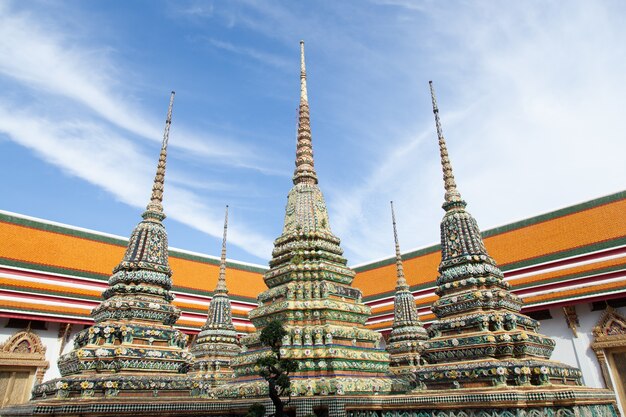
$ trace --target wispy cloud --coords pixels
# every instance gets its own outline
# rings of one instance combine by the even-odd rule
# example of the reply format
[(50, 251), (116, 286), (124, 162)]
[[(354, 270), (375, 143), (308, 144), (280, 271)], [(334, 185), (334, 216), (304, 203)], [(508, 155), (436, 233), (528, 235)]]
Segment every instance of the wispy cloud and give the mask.
[[(5, 2), (0, 9), (0, 74), (26, 85), (40, 94), (44, 92), (64, 97), (85, 106), (108, 122), (144, 138), (159, 141), (161, 137), (161, 120), (147, 114), (131, 97), (114, 92), (128, 90), (120, 80), (123, 76), (111, 56), (111, 51), (104, 47), (92, 47), (82, 46), (79, 40), (69, 37), (62, 29), (42, 22), (28, 13), (15, 11)], [(260, 158), (260, 153), (231, 139), (209, 134), (201, 134), (188, 127), (180, 125), (176, 127), (182, 134), (180, 140), (172, 145), (220, 163), (228, 162), (244, 168), (269, 169)]]
[[(369, 2), (320, 2), (315, 9), (291, 2), (214, 2), (210, 10), (193, 8), (203, 2), (171, 3), (202, 24), (187, 19), (183, 39), (201, 39), (209, 45), (216, 56), (240, 58), (223, 60), (233, 72), (250, 78), (249, 63), (262, 63), (262, 82), (244, 84), (247, 107), (234, 130), (242, 134), (224, 138), (175, 122), (173, 143), (186, 163), (231, 166), (272, 175), (284, 170), (294, 154), (286, 151), (287, 129), (276, 128), (291, 123), (293, 106), (287, 109), (285, 97), (297, 97), (297, 41), (307, 40), (316, 167), (331, 210), (331, 226), (341, 239), (351, 264), (393, 254), (388, 200), (395, 200), (403, 250), (437, 241), (443, 191), (427, 81), (433, 79), (438, 90), (442, 120), (459, 188), (483, 228), (622, 189), (626, 168), (619, 158), (626, 152), (626, 120), (621, 113), (626, 103), (626, 52), (620, 43), (626, 30), (619, 19), (625, 12), (622, 2), (522, 2), (496, 8), (489, 2), (412, 2), (408, 0), (373, 0)], [(143, 141), (133, 141), (138, 136), (160, 140), (163, 119), (119, 91), (126, 74), (112, 49), (81, 42), (53, 21), (44, 23), (33, 14), (15, 12), (10, 3), (2, 3), (0, 10), (0, 80), (11, 79), (38, 97), (54, 96), (56, 106), (17, 106), (24, 124), (60, 120), (65, 135), (124, 138), (137, 153), (137, 160), (151, 168), (154, 162), (142, 155)], [(170, 187), (171, 216), (219, 234), (222, 207), (206, 221), (201, 210), (208, 204), (201, 191), (219, 189), (230, 182), (229, 172), (197, 177), (193, 171), (172, 171)], [(286, 191), (247, 177), (249, 188), (279, 208)], [(249, 240), (240, 228), (240, 244), (267, 259), (269, 243), (252, 228)], [(293, 86), (285, 81), (267, 78), (267, 67), (294, 69)], [(238, 178), (231, 179), (240, 187), (226, 190), (259, 209), (259, 199), (250, 195)], [(132, 200), (143, 186), (126, 190), (114, 186), (129, 204), (144, 206), (143, 198)], [(260, 123), (265, 129), (261, 132), (251, 125), (252, 108), (268, 118)], [(229, 83), (216, 91), (228, 97), (238, 82), (220, 74)], [(280, 207), (275, 218), (258, 220), (257, 230), (280, 221)], [(61, 110), (68, 103), (90, 117), (82, 118)], [(223, 104), (234, 112), (246, 107), (232, 99)], [(48, 160), (67, 170), (78, 169), (49, 155)], [(45, 142), (24, 145), (48, 155)], [(276, 50), (293, 52), (286, 62)], [(135, 173), (148, 181), (153, 172)], [(71, 172), (93, 182), (88, 173)], [(244, 136), (273, 138), (262, 142)], [(185, 202), (192, 218), (183, 214)], [(98, 151), (96, 144), (83, 151)], [(208, 94), (199, 86), (198, 94)]]
[[(618, 157), (626, 152), (626, 121), (620, 113), (626, 104), (626, 85), (622, 82), (626, 64), (626, 56), (619, 44), (626, 36), (626, 31), (617, 17), (624, 14), (612, 9), (623, 7), (610, 3), (569, 2), (566, 8), (557, 2), (538, 7), (523, 3), (505, 8), (488, 7), (484, 4), (440, 5), (423, 10), (403, 1), (378, 1), (401, 8), (397, 13), (415, 13), (428, 21), (427, 30), (444, 42), (429, 49), (430, 73), (416, 72), (415, 83), (422, 87), (422, 98), (415, 109), (430, 113), (426, 80), (433, 77), (440, 91), (439, 103), (450, 153), (460, 189), (483, 229), (623, 189), (626, 169)], [(372, 159), (372, 168), (363, 181), (350, 191), (332, 192), (333, 222), (353, 260), (357, 262), (392, 254), (388, 199), (396, 199), (403, 249), (437, 241), (443, 191), (433, 121), (430, 115), (425, 124), (417, 123), (391, 141), (396, 147)], [(406, 25), (398, 50), (410, 50), (410, 45), (424, 36), (425, 29)], [(408, 68), (421, 66), (416, 60), (404, 60)]]
[[(147, 204), (156, 162), (155, 158), (148, 158), (135, 144), (121, 136), (113, 134), (110, 130), (96, 122), (86, 122), (82, 120), (52, 120), (40, 115), (15, 110), (15, 104), (0, 101), (0, 131), (17, 143), (32, 150), (44, 160), (58, 167), (69, 175), (80, 178), (105, 190), (122, 202), (141, 209)], [(182, 187), (177, 183), (183, 178), (175, 172), (171, 172), (176, 180), (166, 185), (166, 211), (169, 217), (189, 226), (215, 236), (219, 236), (222, 229), (221, 207), (207, 205), (196, 193)], [(271, 241), (254, 232), (243, 220), (233, 226), (228, 241), (263, 259), (271, 249)], [(120, 155), (124, 155), (124, 162), (120, 163)]]
[(405, 9), (412, 11), (427, 11), (430, 3), (421, 1), (409, 0), (371, 0), (371, 2), (378, 5), (391, 6), (399, 7)]
[(212, 16), (214, 12), (214, 8), (213, 4), (202, 1), (195, 0), (185, 3), (177, 2), (176, 5), (179, 6), (174, 8), (177, 14), (183, 15), (189, 17), (206, 18)]
[(135, 109), (129, 109), (125, 98), (115, 97), (106, 87), (119, 84), (115, 81), (115, 68), (106, 58), (109, 52), (106, 48), (80, 48), (69, 42), (64, 35), (54, 28), (45, 28), (28, 13), (17, 13), (10, 9), (10, 5), (4, 4), (0, 9), (0, 54), (3, 58), (0, 62), (0, 73), (38, 90), (64, 96), (79, 102), (109, 121), (136, 134), (149, 138), (158, 138), (160, 133), (156, 123), (150, 123)]
[[(313, 103), (315, 157), (331, 160), (330, 182), (321, 181), (331, 209), (331, 226), (341, 238), (351, 263), (392, 254), (388, 201), (395, 199), (403, 246), (406, 249), (437, 241), (443, 193), (436, 138), (426, 81), (433, 78), (440, 94), (443, 123), (459, 186), (482, 227), (490, 227), (624, 188), (621, 179), (626, 172), (616, 159), (626, 150), (621, 139), (626, 132), (625, 119), (618, 114), (625, 104), (625, 85), (622, 81), (626, 60), (620, 41), (626, 33), (618, 18), (625, 13), (620, 3), (569, 2), (565, 7), (559, 2), (518, 3), (496, 8), (487, 2), (415, 2), (407, 0), (373, 0), (364, 8), (349, 2), (322, 4), (315, 11), (284, 3), (237, 3), (238, 7), (219, 7), (212, 17), (289, 46), (304, 37), (313, 48), (311, 96), (322, 102), (325, 108)], [(320, 145), (320, 125), (339, 127), (331, 130), (333, 149)], [(243, 55), (236, 45), (215, 41), (214, 46)], [(332, 67), (321, 81), (315, 65)], [(335, 140), (335, 135), (346, 137), (347, 146)]]
[[(130, 98), (115, 93), (123, 83), (124, 74), (106, 48), (87, 47), (58, 27), (30, 13), (15, 11), (8, 2), (0, 5), (0, 80), (9, 80), (38, 99), (27, 101), (22, 93), (19, 100), (6, 98), (0, 101), (0, 131), (13, 141), (31, 150), (43, 160), (56, 166), (68, 175), (80, 178), (106, 191), (120, 202), (140, 208), (146, 205), (157, 154), (147, 155), (143, 141), (136, 141), (138, 136), (155, 141), (161, 141), (163, 124), (161, 119), (150, 115)], [(205, 191), (226, 190), (237, 192), (237, 185), (226, 184), (223, 176), (208, 178), (182, 168), (168, 173), (167, 206), (168, 216), (191, 227), (217, 237), (222, 233), (221, 204), (213, 207)], [(203, 133), (177, 123), (171, 128), (174, 138), (169, 145), (182, 151), (176, 156), (190, 160), (200, 157), (203, 164), (210, 160), (213, 165), (243, 168), (274, 175), (274, 168), (263, 160), (263, 155), (254, 146)], [(271, 249), (271, 241), (256, 232), (244, 220), (233, 226), (231, 242), (257, 257), (266, 258)]]
[(238, 55), (242, 55), (253, 59), (264, 64), (272, 66), (277, 68), (284, 69), (293, 67), (293, 60), (288, 60), (280, 56), (251, 48), (235, 45), (229, 42), (222, 41), (215, 39), (209, 38), (208, 41), (212, 46)]

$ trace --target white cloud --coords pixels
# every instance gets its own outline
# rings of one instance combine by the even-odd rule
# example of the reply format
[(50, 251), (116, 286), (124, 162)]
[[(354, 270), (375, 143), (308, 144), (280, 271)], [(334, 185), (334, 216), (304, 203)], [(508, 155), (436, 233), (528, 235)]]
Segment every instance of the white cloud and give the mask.
[[(117, 64), (110, 58), (110, 49), (103, 47), (88, 47), (81, 44), (80, 39), (72, 38), (60, 27), (43, 23), (40, 19), (26, 12), (17, 13), (6, 4), (0, 7), (0, 74), (29, 87), (38, 94), (47, 93), (67, 98), (83, 105), (110, 123), (142, 137), (155, 141), (161, 141), (163, 119), (147, 115), (139, 106), (134, 105), (132, 97), (114, 92), (127, 89), (119, 80), (124, 78)], [(259, 153), (231, 139), (204, 133), (200, 134), (183, 125), (177, 124), (176, 128), (180, 133), (180, 139), (171, 145), (219, 163), (230, 163), (235, 166), (269, 172), (268, 164), (263, 162)], [(166, 101), (164, 96), (163, 116)]]
[[(626, 55), (621, 44), (626, 37), (626, 31), (619, 17), (624, 13), (614, 9), (624, 7), (613, 3), (568, 2), (537, 5), (521, 3), (505, 7), (489, 7), (486, 3), (440, 4), (425, 11), (420, 8), (420, 16), (428, 20), (427, 27), (405, 27), (398, 50), (406, 51), (429, 31), (438, 42), (429, 49), (430, 73), (416, 71), (415, 81), (424, 91), (415, 110), (428, 112), (429, 102), (426, 80), (432, 77), (439, 88), (439, 106), (450, 153), (460, 190), (483, 229), (516, 220), (623, 189), (626, 167), (620, 160), (626, 151), (626, 120), (622, 114), (626, 104), (626, 84), (622, 81), (626, 68)], [(394, 151), (383, 152), (371, 162), (374, 167), (357, 188), (333, 197), (331, 223), (336, 225), (353, 263), (393, 254), (387, 199), (395, 199), (403, 250), (436, 241), (442, 212), (439, 207), (443, 193), (433, 118), (425, 125), (418, 123), (397, 139), (385, 142), (397, 143)], [(413, 146), (424, 130), (428, 139), (424, 146)], [(418, 60), (408, 60), (407, 68), (420, 68)], [(414, 13), (411, 6), (400, 13)], [(401, 7), (403, 2), (384, 1)]]
[[(156, 167), (156, 158), (148, 158), (130, 141), (113, 133), (108, 129), (96, 123), (88, 123), (78, 120), (50, 120), (42, 116), (16, 111), (13, 103), (0, 102), (0, 131), (6, 134), (13, 141), (36, 152), (42, 159), (58, 167), (68, 174), (85, 180), (107, 191), (120, 201), (138, 208), (144, 208), (148, 201), (150, 186)], [(177, 185), (175, 180), (171, 185), (167, 179), (169, 173), (166, 177), (165, 200), (164, 205), (168, 216), (191, 227), (217, 237), (221, 235), (223, 223), (221, 209), (208, 205), (196, 194)], [(244, 220), (232, 225), (228, 241), (263, 259), (271, 250), (271, 241), (255, 233)], [(124, 162), (120, 162), (120, 155), (124, 155)]]
[[(196, 1), (192, 1), (180, 7), (175, 8), (176, 13), (188, 17), (206, 18), (212, 16), (214, 12), (213, 4), (208, 4), (205, 2)], [(177, 2), (177, 7), (182, 3)]]
[[(197, 35), (224, 51), (281, 68), (292, 64), (262, 52), (277, 44), (293, 48), (294, 90), (297, 94), (297, 41), (304, 37), (311, 50), (309, 61), (316, 161), (331, 211), (331, 225), (342, 241), (351, 264), (394, 253), (388, 202), (394, 199), (403, 250), (437, 241), (443, 191), (435, 132), (426, 80), (433, 79), (438, 90), (442, 121), (459, 188), (482, 227), (486, 228), (622, 189), (626, 166), (620, 159), (626, 150), (626, 120), (621, 113), (626, 106), (626, 51), (621, 44), (626, 32), (620, 19), (624, 14), (622, 3), (573, 1), (563, 2), (511, 3), (499, 8), (488, 2), (412, 2), (408, 0), (376, 0), (365, 6), (345, 2), (324, 4), (318, 9), (275, 3), (231, 3), (207, 10), (187, 8), (188, 15), (227, 21)], [(109, 137), (106, 122), (155, 141), (161, 137), (162, 117), (146, 115), (131, 99), (114, 94), (119, 78), (110, 51), (78, 45), (58, 27), (44, 25), (30, 14), (17, 14), (0, 5), (0, 74), (29, 87), (34, 92), (60, 96), (86, 107), (105, 121), (101, 124), (67, 121), (75, 118), (59, 115), (67, 141), (82, 137)], [(275, 173), (249, 144), (217, 138), (175, 123), (172, 146), (187, 150), (183, 158), (212, 161)], [(197, 179), (191, 173), (173, 171), (167, 192), (177, 196), (168, 210), (170, 216), (221, 235), (221, 207), (207, 219), (203, 219), (203, 201), (193, 192), (223, 185), (223, 180)], [(50, 154), (49, 144), (42, 139), (29, 145), (58, 165), (97, 184), (98, 178)], [(134, 206), (144, 206), (133, 196), (147, 194), (149, 187), (120, 184), (112, 177), (110, 186)], [(270, 254), (268, 240), (257, 236), (246, 237), (241, 229), (240, 242), (265, 259)], [(154, 162), (137, 151), (143, 175), (149, 182)], [(23, 121), (46, 126), (42, 116), (23, 110)], [(99, 145), (77, 142), (75, 152), (99, 151)], [(25, 134), (14, 130), (13, 139), (26, 143)], [(256, 34), (268, 48), (261, 50), (253, 38)], [(133, 146), (131, 142), (112, 142), (111, 146)], [(252, 206), (260, 200), (248, 195)], [(272, 197), (287, 192), (271, 190)]]
[(273, 66), (280, 69), (293, 68), (294, 64), (293, 60), (288, 60), (278, 55), (265, 52), (252, 48), (235, 45), (229, 42), (211, 38), (207, 40), (212, 46), (235, 54), (249, 57), (257, 61), (267, 65)]
[[(64, 31), (63, 27), (55, 25), (31, 13), (16, 12), (8, 2), (0, 5), (0, 77), (25, 91), (30, 91), (37, 99), (28, 101), (28, 95), (22, 94), (14, 99), (0, 100), (0, 131), (13, 141), (31, 150), (43, 160), (58, 167), (65, 173), (82, 179), (106, 191), (122, 202), (141, 209), (146, 205), (156, 163), (157, 153), (147, 156), (133, 139), (139, 136), (156, 141), (161, 140), (167, 100), (163, 101), (163, 119), (147, 116), (144, 110), (130, 99), (113, 92), (120, 89), (124, 75), (105, 48), (92, 48)], [(169, 217), (216, 237), (222, 234), (222, 207), (213, 208), (200, 193), (227, 189), (233, 192), (237, 187), (215, 178), (208, 178), (186, 169), (168, 173), (166, 210)], [(263, 162), (263, 157), (255, 147), (198, 132), (174, 122), (170, 147), (178, 148), (177, 157), (187, 161), (197, 159), (217, 165), (250, 169), (267, 174), (274, 174), (274, 168)], [(232, 227), (230, 242), (258, 257), (265, 258), (271, 250), (271, 241), (247, 227), (245, 220)], [(120, 162), (120, 155), (124, 155), (124, 163)]]

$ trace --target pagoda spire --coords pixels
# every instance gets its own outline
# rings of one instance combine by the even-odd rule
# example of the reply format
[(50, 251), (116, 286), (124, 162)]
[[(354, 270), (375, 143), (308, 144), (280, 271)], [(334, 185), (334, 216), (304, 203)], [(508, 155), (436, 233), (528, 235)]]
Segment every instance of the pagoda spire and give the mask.
[(255, 333), (242, 337), (243, 352), (232, 362), (236, 382), (216, 388), (213, 394), (226, 398), (239, 398), (242, 391), (257, 396), (267, 392), (267, 382), (258, 378), (257, 359), (267, 354), (267, 347), (260, 342), (260, 332), (272, 321), (280, 321), (287, 332), (282, 339), (281, 354), (298, 362), (298, 369), (291, 374), (291, 392), (300, 395), (368, 395), (374, 392), (390, 392), (392, 380), (387, 376), (389, 356), (381, 346), (381, 334), (364, 326), (372, 310), (362, 302), (362, 291), (351, 286), (355, 272), (348, 267), (338, 238), (331, 231), (325, 199), (319, 187), (313, 164), (304, 54), (304, 43), (301, 41), (301, 89), (298, 122), (296, 167), (293, 178), (293, 184), (287, 196), (284, 225), (281, 235), (275, 240), (268, 271), (263, 276), (268, 289), (257, 296), (258, 306), (248, 312), (248, 317), (256, 329)]
[[(219, 270), (218, 281), (208, 309), (206, 321), (190, 350), (194, 360), (190, 373), (193, 377), (209, 383), (213, 387), (224, 383), (232, 379), (233, 371), (230, 365), (232, 359), (240, 353), (241, 349), (238, 343), (236, 331), (232, 319), (232, 308), (226, 284), (226, 247), (228, 220), (228, 206), (226, 204), (223, 237)], [(202, 395), (207, 394), (206, 387), (202, 388)]]
[(166, 217), (164, 213), (162, 204), (163, 198), (164, 184), (166, 165), (167, 151), (167, 147), (169, 139), (170, 128), (172, 120), (172, 114), (175, 92), (172, 90), (170, 98), (165, 125), (159, 159), (152, 189), (151, 197), (145, 211), (142, 216), (147, 219), (150, 218), (158, 220), (162, 220)]
[(222, 244), (220, 264), (218, 282), (214, 293), (228, 294), (228, 290), (226, 284), (225, 275), (226, 277), (226, 243), (227, 239), (228, 217), (228, 205), (226, 205), (225, 211), (225, 215)]
[(396, 292), (394, 298), (394, 318), (386, 349), (390, 355), (390, 370), (396, 374), (411, 373), (421, 362), (421, 353), (423, 349), (423, 342), (428, 338), (426, 330), (421, 323), (413, 295), (410, 291), (404, 273), (398, 238), (393, 201), (390, 201), (395, 245), (397, 278)]
[[(457, 190), (440, 124), (433, 86), (430, 81), (430, 88), (440, 148), (446, 194), (443, 207), (446, 212), (440, 224), (441, 236), (441, 260), (435, 293), (440, 297), (430, 307), (436, 318), (428, 330), (430, 338), (424, 345), (422, 356), (428, 363), (415, 373), (427, 389), (494, 387), (509, 385), (530, 385), (559, 384), (580, 385), (579, 371), (549, 359), (555, 344), (553, 340), (538, 333), (539, 322), (521, 313), (522, 303), (520, 297), (510, 291), (510, 286), (494, 259), (487, 253), (477, 221), (465, 208), (466, 204)], [(531, 375), (530, 369), (540, 369)], [(463, 373), (455, 373), (462, 366)]]
[[(93, 395), (93, 389), (108, 392), (107, 396), (141, 396), (145, 386), (159, 386), (164, 394), (153, 392), (154, 397), (176, 392), (189, 392), (192, 383), (184, 376), (192, 362), (186, 347), (188, 336), (173, 326), (182, 312), (173, 303), (174, 296), (170, 291), (172, 287), (172, 271), (169, 264), (167, 232), (162, 221), (165, 217), (162, 204), (167, 151), (174, 95), (172, 91), (169, 103), (164, 134), (150, 201), (140, 221), (133, 230), (123, 257), (108, 280), (108, 287), (102, 293), (102, 302), (91, 311), (94, 324), (77, 335), (74, 343), (75, 349), (60, 357), (58, 363), (62, 379), (41, 387), (36, 395), (43, 396), (59, 395), (59, 387), (67, 386), (70, 391), (63, 394), (63, 398), (81, 398)], [(104, 377), (109, 385), (104, 387)]]
[(306, 70), (305, 59), (304, 46), (304, 42), (302, 39), (300, 42), (300, 66), (301, 72), (300, 76), (301, 82), (301, 97), (300, 95), (301, 102), (303, 101), (308, 103), (307, 87), (306, 80)]
[(300, 41), (301, 58), (300, 63), (301, 68), (300, 75), (300, 100), (298, 116), (297, 146), (296, 153), (295, 169), (293, 179), (293, 184), (306, 183), (318, 184), (318, 180), (314, 165), (311, 130), (310, 125), (310, 113), (308, 101), (306, 71), (304, 49), (304, 41)]
[(402, 260), (398, 238), (396, 223), (393, 201), (390, 202), (391, 208), (392, 219), (394, 236), (395, 248), (396, 263), (397, 277), (397, 281), (396, 290), (402, 290), (409, 288), (405, 277)]
[(446, 211), (454, 207), (463, 206), (464, 208), (466, 204), (463, 200), (457, 188), (452, 168), (449, 157), (445, 139), (443, 135), (436, 98), (432, 81), (429, 82), (432, 104), (439, 144), (441, 161), (445, 190), (445, 201), (443, 206)]

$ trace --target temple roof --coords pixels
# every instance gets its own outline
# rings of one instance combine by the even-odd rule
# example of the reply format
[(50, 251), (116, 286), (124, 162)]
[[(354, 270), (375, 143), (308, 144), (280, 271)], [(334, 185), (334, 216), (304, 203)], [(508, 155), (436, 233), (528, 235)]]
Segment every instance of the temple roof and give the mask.
[[(504, 273), (514, 292), (523, 298), (525, 305), (523, 311), (537, 310), (560, 304), (626, 296), (626, 286), (622, 277), (626, 275), (626, 190), (483, 231), (484, 244)], [(128, 243), (127, 238), (0, 210), (0, 234), (4, 243), (0, 247), (0, 280), (4, 297), (0, 303), (0, 314), (5, 316), (90, 323), (89, 312), (99, 302), (101, 292), (106, 288), (111, 269), (120, 261)], [(183, 310), (177, 326), (196, 331), (205, 323), (207, 308), (219, 275), (219, 257), (169, 247), (169, 262), (173, 272), (173, 291), (177, 297), (173, 303)], [(368, 323), (371, 328), (389, 331), (393, 318), (393, 300), (397, 278), (395, 255), (355, 266), (356, 275), (353, 285), (363, 291), (364, 299), (372, 308), (373, 315)], [(440, 255), (440, 244), (403, 251), (403, 266), (408, 284), (415, 297), (422, 320), (429, 321), (434, 318), (429, 307), (436, 298), (434, 287)], [(233, 307), (233, 319), (237, 330), (245, 332), (253, 330), (246, 318), (248, 310), (256, 304), (256, 295), (266, 288), (262, 278), (267, 267), (228, 259), (229, 294)], [(78, 255), (88, 253), (89, 257)]]

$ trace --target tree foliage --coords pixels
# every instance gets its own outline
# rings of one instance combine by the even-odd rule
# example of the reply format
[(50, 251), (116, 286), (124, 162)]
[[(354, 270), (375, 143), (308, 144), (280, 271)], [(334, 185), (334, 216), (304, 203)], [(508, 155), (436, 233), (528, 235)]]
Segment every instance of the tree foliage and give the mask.
[(256, 363), (259, 368), (259, 375), (263, 377), (268, 383), (269, 387), (269, 396), (273, 403), (276, 410), (274, 417), (284, 417), (284, 408), (289, 402), (283, 402), (281, 396), (290, 396), (290, 388), (291, 382), (288, 375), (298, 369), (298, 364), (295, 360), (283, 358), (280, 351), (283, 339), (288, 333), (280, 321), (276, 320), (269, 323), (262, 331), (260, 335), (260, 342), (265, 346), (269, 347), (271, 351), (271, 355), (259, 358)]
[(247, 413), (244, 417), (263, 417), (265, 414), (266, 409), (264, 405), (260, 403), (253, 403), (249, 408)]

